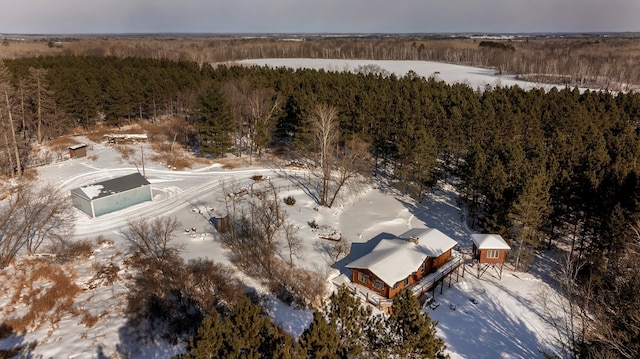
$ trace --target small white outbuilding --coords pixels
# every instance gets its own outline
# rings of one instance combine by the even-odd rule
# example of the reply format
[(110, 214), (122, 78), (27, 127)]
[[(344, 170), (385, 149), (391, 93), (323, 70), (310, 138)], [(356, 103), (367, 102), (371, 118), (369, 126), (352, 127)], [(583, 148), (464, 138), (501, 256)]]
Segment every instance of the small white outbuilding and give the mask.
[(472, 234), (471, 237), (473, 244), (473, 257), (474, 263), (478, 263), (478, 279), (489, 267), (498, 268), (500, 280), (502, 275), (502, 270), (508, 253), (511, 248), (503, 238), (503, 237), (498, 234)]

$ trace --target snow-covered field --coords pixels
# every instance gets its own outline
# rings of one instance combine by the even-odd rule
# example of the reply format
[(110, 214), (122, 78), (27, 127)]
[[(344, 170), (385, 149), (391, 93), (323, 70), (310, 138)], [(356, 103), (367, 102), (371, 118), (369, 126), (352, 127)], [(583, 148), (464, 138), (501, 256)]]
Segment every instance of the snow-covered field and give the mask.
[(487, 86), (505, 86), (510, 87), (516, 85), (524, 89), (541, 88), (548, 90), (555, 86), (563, 89), (564, 85), (552, 85), (516, 79), (514, 75), (501, 75), (494, 69), (481, 68), (430, 61), (359, 60), (331, 59), (291, 58), (272, 58), (270, 59), (250, 59), (239, 61), (237, 63), (248, 65), (268, 66), (273, 68), (284, 67), (296, 69), (303, 68), (340, 72), (344, 71), (355, 72), (372, 65), (398, 76), (404, 76), (410, 71), (424, 78), (433, 78), (448, 83), (464, 83), (474, 89), (483, 89)]
[[(295, 206), (285, 206), (291, 221), (299, 226), (304, 248), (296, 263), (327, 276), (328, 281), (340, 271), (351, 276), (343, 267), (331, 268), (331, 261), (319, 247), (322, 241), (307, 223), (312, 221), (336, 229), (351, 243), (362, 243), (384, 232), (398, 235), (411, 228), (426, 226), (436, 228), (458, 241), (463, 249), (470, 247), (470, 231), (465, 224), (453, 187), (442, 185), (420, 204), (372, 183), (349, 193), (332, 209), (319, 207), (300, 184), (309, 181), (313, 175), (304, 169), (284, 169), (273, 165), (245, 166), (230, 170), (216, 164), (187, 171), (174, 171), (153, 163), (146, 163), (144, 170), (153, 187), (153, 201), (93, 219), (75, 209), (76, 238), (81, 239), (102, 236), (109, 240), (98, 247), (88, 262), (74, 269), (79, 283), (89, 283), (96, 266), (121, 261), (126, 244), (121, 233), (132, 218), (175, 215), (187, 229), (196, 228), (195, 234), (178, 231), (178, 239), (185, 247), (184, 258), (206, 257), (218, 262), (230, 264), (228, 252), (214, 237), (209, 218), (212, 214), (222, 213), (224, 193), (222, 184), (251, 187), (253, 175), (270, 176), (280, 191), (280, 197), (295, 196)], [(540, 351), (553, 352), (558, 350), (553, 338), (556, 331), (545, 319), (548, 314), (540, 298), (553, 296), (553, 289), (539, 277), (531, 273), (513, 272), (506, 268), (500, 281), (496, 272), (488, 271), (480, 278), (475, 277), (475, 268), (469, 268), (464, 277), (450, 287), (445, 284), (443, 294), (436, 290), (436, 299), (441, 305), (435, 309), (427, 309), (432, 318), (439, 321), (438, 334), (444, 338), (452, 358), (524, 358), (541, 357)], [(123, 313), (126, 289), (121, 282), (82, 291), (75, 306), (98, 320), (91, 325), (81, 322), (81, 316), (63, 318), (53, 325), (45, 324), (23, 335), (15, 335), (0, 342), (0, 349), (37, 341), (32, 358), (103, 358), (108, 357), (167, 358), (181, 350), (164, 343), (135, 343)], [(271, 59), (244, 61), (250, 63), (278, 66), (327, 68), (329, 63), (337, 70), (353, 70), (362, 65), (375, 64), (400, 75), (412, 70), (424, 77), (435, 75), (448, 82), (464, 82), (473, 86), (517, 84), (526, 87), (521, 81), (495, 75), (493, 71), (439, 63), (329, 60), (284, 60)], [(139, 152), (135, 156), (137, 165), (122, 159), (114, 149), (99, 143), (91, 143), (88, 157), (61, 162), (38, 168), (39, 180), (57, 184), (66, 192), (77, 187), (142, 170)], [(311, 312), (293, 309), (274, 299), (269, 310), (278, 325), (298, 336), (311, 321)], [(11, 308), (12, 299), (5, 289), (0, 294), (0, 321), (24, 311), (25, 307)], [(10, 267), (0, 273), (0, 279), (5, 285), (20, 272), (20, 268)], [(247, 285), (256, 285), (247, 277)], [(358, 253), (347, 259), (352, 261)]]

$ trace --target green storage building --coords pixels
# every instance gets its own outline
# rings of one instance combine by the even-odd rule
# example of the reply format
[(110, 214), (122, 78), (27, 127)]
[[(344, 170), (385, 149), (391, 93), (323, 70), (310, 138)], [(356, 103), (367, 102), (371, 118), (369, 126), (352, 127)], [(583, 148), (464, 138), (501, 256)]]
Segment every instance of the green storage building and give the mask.
[(71, 190), (72, 201), (74, 206), (92, 217), (96, 217), (105, 214), (117, 211), (143, 202), (152, 200), (152, 192), (150, 183), (139, 173), (137, 172), (132, 174), (88, 185)]

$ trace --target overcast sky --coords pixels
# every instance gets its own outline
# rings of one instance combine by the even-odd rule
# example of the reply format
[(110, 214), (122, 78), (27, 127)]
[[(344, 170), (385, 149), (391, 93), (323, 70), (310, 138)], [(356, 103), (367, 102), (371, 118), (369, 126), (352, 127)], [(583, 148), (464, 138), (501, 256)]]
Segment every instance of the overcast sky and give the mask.
[(369, 33), (374, 32), (391, 33), (476, 32), (487, 33), (530, 32), (601, 32), (640, 31), (640, 0), (317, 0), (313, 1), (305, 0), (0, 0), (0, 33), (76, 34), (83, 33), (194, 33)]

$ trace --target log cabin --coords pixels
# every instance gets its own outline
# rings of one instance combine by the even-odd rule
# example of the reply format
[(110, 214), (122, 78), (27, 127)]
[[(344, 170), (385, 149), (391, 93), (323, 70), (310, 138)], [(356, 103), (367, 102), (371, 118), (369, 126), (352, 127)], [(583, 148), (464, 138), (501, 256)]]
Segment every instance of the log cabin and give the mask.
[(352, 270), (351, 282), (365, 287), (388, 299), (392, 298), (403, 289), (410, 287), (419, 282), (422, 278), (435, 271), (452, 258), (452, 251), (458, 244), (457, 242), (440, 231), (432, 228), (414, 228), (397, 237), (383, 239), (367, 254), (349, 263), (346, 267)]

